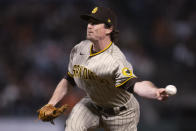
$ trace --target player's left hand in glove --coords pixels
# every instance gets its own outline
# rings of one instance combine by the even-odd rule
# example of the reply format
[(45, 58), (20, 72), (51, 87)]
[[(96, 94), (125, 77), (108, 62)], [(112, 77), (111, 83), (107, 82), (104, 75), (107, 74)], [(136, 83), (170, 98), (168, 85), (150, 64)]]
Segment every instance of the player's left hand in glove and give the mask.
[(50, 104), (47, 104), (45, 105), (40, 109), (37, 111), (39, 113), (38, 118), (43, 121), (46, 122), (52, 122), (50, 123), (54, 124), (53, 120), (57, 117), (64, 113), (64, 112), (69, 106), (66, 104), (62, 106), (59, 108), (57, 108)]

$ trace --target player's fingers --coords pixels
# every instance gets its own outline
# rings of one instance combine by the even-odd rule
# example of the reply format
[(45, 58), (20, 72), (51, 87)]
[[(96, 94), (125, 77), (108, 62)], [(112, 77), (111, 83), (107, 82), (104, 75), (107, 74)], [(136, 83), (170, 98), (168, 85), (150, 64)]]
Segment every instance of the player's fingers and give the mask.
[(164, 101), (164, 97), (158, 97), (159, 102), (160, 101)]
[(161, 94), (159, 98), (158, 96), (158, 100), (163, 101), (167, 100), (169, 96), (166, 94), (162, 94), (162, 96)]
[(160, 94), (159, 89), (156, 93), (156, 97), (159, 98), (160, 96)]
[(165, 88), (160, 88), (159, 90), (160, 94), (166, 94), (166, 92)]
[(168, 97), (168, 95), (166, 91), (165, 92), (165, 88), (164, 90), (163, 88), (159, 90), (159, 96), (164, 97)]
[(162, 101), (162, 97), (160, 97), (156, 98), (160, 101)]
[(158, 88), (156, 94), (157, 98), (161, 97), (161, 95), (163, 91), (161, 88), (159, 90)]
[(162, 99), (167, 99), (169, 96), (166, 91), (167, 90), (163, 89), (160, 91), (160, 96), (164, 98)]
[(168, 94), (166, 92), (164, 88), (159, 88), (157, 92), (157, 98), (159, 101), (163, 101), (167, 100), (168, 96)]

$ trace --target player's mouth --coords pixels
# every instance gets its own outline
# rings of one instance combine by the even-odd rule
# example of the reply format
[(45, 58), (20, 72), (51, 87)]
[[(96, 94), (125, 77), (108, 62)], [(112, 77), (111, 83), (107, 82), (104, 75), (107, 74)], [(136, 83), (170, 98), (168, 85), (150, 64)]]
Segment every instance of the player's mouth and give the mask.
[(87, 32), (87, 35), (90, 36), (94, 33), (92, 32)]
[(91, 31), (86, 32), (89, 34), (90, 34), (94, 33)]

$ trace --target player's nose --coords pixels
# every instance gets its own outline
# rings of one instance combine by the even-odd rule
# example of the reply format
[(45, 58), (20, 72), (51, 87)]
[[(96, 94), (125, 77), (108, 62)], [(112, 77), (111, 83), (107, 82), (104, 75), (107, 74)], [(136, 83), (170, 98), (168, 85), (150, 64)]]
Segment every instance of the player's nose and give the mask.
[(87, 27), (91, 29), (93, 27), (92, 23), (88, 23), (88, 26)]

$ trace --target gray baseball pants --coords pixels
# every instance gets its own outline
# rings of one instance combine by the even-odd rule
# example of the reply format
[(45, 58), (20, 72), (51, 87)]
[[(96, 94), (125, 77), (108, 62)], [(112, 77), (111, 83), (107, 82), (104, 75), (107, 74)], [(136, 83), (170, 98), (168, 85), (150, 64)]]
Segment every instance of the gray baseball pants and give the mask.
[(82, 100), (75, 105), (66, 122), (66, 124), (65, 131), (96, 131), (94, 130), (98, 128), (102, 128), (106, 131), (137, 131), (137, 126), (139, 119), (140, 114), (139, 109), (139, 105), (135, 97), (133, 97), (125, 104), (126, 109), (114, 115), (111, 115), (104, 112), (98, 108), (94, 105), (89, 97), (84, 97)]

